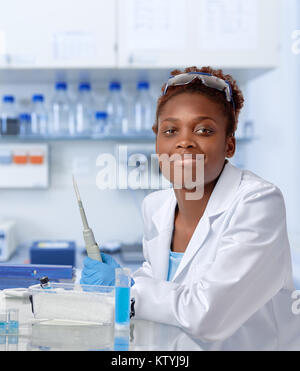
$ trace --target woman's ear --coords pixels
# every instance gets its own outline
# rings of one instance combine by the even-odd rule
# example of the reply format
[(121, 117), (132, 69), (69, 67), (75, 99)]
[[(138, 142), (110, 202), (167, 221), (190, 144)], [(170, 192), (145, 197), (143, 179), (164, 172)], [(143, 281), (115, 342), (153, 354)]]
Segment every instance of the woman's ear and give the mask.
[(152, 132), (153, 130), (154, 134), (157, 134), (157, 123), (154, 123), (152, 127)]
[(152, 131), (153, 131), (156, 137), (155, 140), (155, 150), (157, 154), (157, 140), (158, 124), (156, 123), (154, 123), (152, 127)]
[(228, 158), (232, 158), (234, 156), (236, 148), (236, 139), (234, 135), (232, 135), (227, 137), (226, 150), (226, 157)]

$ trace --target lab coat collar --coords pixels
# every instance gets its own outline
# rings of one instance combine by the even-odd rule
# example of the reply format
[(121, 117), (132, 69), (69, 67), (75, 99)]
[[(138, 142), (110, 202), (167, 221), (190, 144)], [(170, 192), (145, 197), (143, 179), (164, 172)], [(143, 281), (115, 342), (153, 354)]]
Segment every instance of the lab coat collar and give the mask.
[(221, 214), (229, 208), (236, 194), (241, 181), (242, 171), (239, 169), (233, 166), (227, 161), (212, 194), (211, 195), (205, 211), (196, 228), (189, 243), (178, 268), (172, 280), (173, 282), (177, 278), (193, 258), (196, 253), (203, 245), (211, 229), (212, 218)]
[(241, 181), (242, 171), (234, 166), (229, 162), (227, 161), (225, 165), (217, 183), (211, 195), (208, 203), (206, 209), (206, 214), (210, 217), (215, 216), (227, 210), (230, 206), (236, 194)]
[[(184, 254), (180, 264), (172, 281), (176, 279), (191, 260), (195, 254), (202, 246), (211, 228), (211, 218), (218, 215), (228, 209), (236, 193), (241, 180), (241, 171), (227, 162), (222, 172), (211, 196), (205, 211), (197, 226)], [(148, 242), (149, 252), (151, 256), (151, 260), (157, 262), (153, 266), (155, 270), (154, 274), (156, 278), (167, 279), (170, 246), (174, 227), (174, 223), (175, 209), (177, 204), (177, 200), (173, 189), (170, 189), (170, 195), (153, 216), (152, 219), (158, 231), (158, 236)]]
[[(211, 195), (207, 205), (205, 215), (211, 217), (218, 215), (228, 209), (236, 193), (241, 181), (242, 171), (234, 166), (229, 162), (227, 161), (216, 185)], [(160, 232), (166, 230), (173, 230), (174, 224), (174, 220), (175, 208), (177, 204), (177, 201), (173, 187), (170, 191), (170, 196), (153, 215), (152, 219), (159, 233)]]

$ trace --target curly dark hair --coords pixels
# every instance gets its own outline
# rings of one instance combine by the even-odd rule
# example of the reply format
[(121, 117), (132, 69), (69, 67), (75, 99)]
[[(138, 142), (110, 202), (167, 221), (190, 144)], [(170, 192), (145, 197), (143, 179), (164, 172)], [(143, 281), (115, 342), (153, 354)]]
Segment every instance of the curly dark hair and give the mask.
[[(237, 128), (238, 118), (244, 102), (244, 97), (236, 82), (231, 75), (224, 75), (222, 69), (216, 70), (210, 67), (204, 67), (200, 68), (194, 67), (185, 68), (183, 72), (177, 69), (171, 72), (171, 76), (175, 76), (181, 74), (191, 72), (200, 72), (207, 73), (222, 79), (230, 83), (235, 109), (230, 101), (228, 102), (224, 93), (216, 89), (208, 87), (202, 83), (199, 79), (195, 79), (190, 83), (186, 85), (176, 86), (172, 86), (168, 88), (166, 95), (162, 95), (158, 98), (156, 112), (156, 119), (152, 129), (157, 135), (158, 125), (158, 118), (165, 104), (173, 97), (183, 93), (193, 93), (203, 94), (214, 102), (218, 103), (223, 110), (224, 114), (228, 118), (227, 135), (234, 135)], [(165, 91), (166, 83), (161, 88), (162, 93)]]

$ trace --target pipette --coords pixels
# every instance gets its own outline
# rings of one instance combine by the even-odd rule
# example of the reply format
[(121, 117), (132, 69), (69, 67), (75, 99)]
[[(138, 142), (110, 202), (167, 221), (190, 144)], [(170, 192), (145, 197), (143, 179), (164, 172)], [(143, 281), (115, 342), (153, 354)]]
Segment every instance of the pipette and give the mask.
[(101, 262), (102, 261), (100, 253), (100, 250), (95, 240), (93, 232), (91, 228), (89, 228), (89, 227), (86, 216), (80, 196), (78, 188), (73, 174), (73, 182), (74, 188), (78, 203), (80, 213), (83, 225), (83, 235), (85, 243), (85, 247), (87, 252), (88, 257), (90, 257), (90, 258)]

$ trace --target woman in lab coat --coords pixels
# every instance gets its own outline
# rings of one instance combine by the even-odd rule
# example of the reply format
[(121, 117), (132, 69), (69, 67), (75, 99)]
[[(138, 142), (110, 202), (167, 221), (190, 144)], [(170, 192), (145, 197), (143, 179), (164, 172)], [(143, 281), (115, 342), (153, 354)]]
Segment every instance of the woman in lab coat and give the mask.
[[(263, 330), (275, 333), (278, 326), (276, 315), (282, 305), (291, 305), (283, 299), (293, 289), (290, 252), (286, 226), (285, 206), (281, 192), (277, 187), (252, 173), (235, 167), (227, 160), (234, 156), (236, 144), (235, 135), (239, 113), (243, 105), (243, 96), (236, 83), (231, 77), (208, 67), (200, 69), (192, 67), (182, 71), (174, 70), (172, 76), (163, 87), (157, 106), (156, 121), (153, 127), (156, 137), (156, 153), (172, 160), (173, 155), (179, 156), (176, 163), (182, 171), (178, 179), (176, 175), (175, 161), (169, 160), (169, 172), (165, 172), (164, 160), (160, 161), (162, 171), (172, 184), (172, 188), (152, 193), (145, 198), (142, 207), (144, 223), (143, 249), (145, 262), (133, 275), (134, 283), (131, 292), (135, 300), (135, 318), (160, 322), (181, 327), (190, 334), (205, 341), (223, 340), (231, 335), (249, 320), (267, 327)], [(103, 264), (86, 259), (81, 283), (113, 284), (114, 262), (106, 257)], [(204, 188), (200, 197), (191, 198), (196, 189), (197, 181), (201, 186), (201, 179), (196, 177), (197, 155), (201, 156), (204, 169)], [(181, 188), (176, 186), (185, 170), (193, 175), (191, 185), (183, 181)]]

